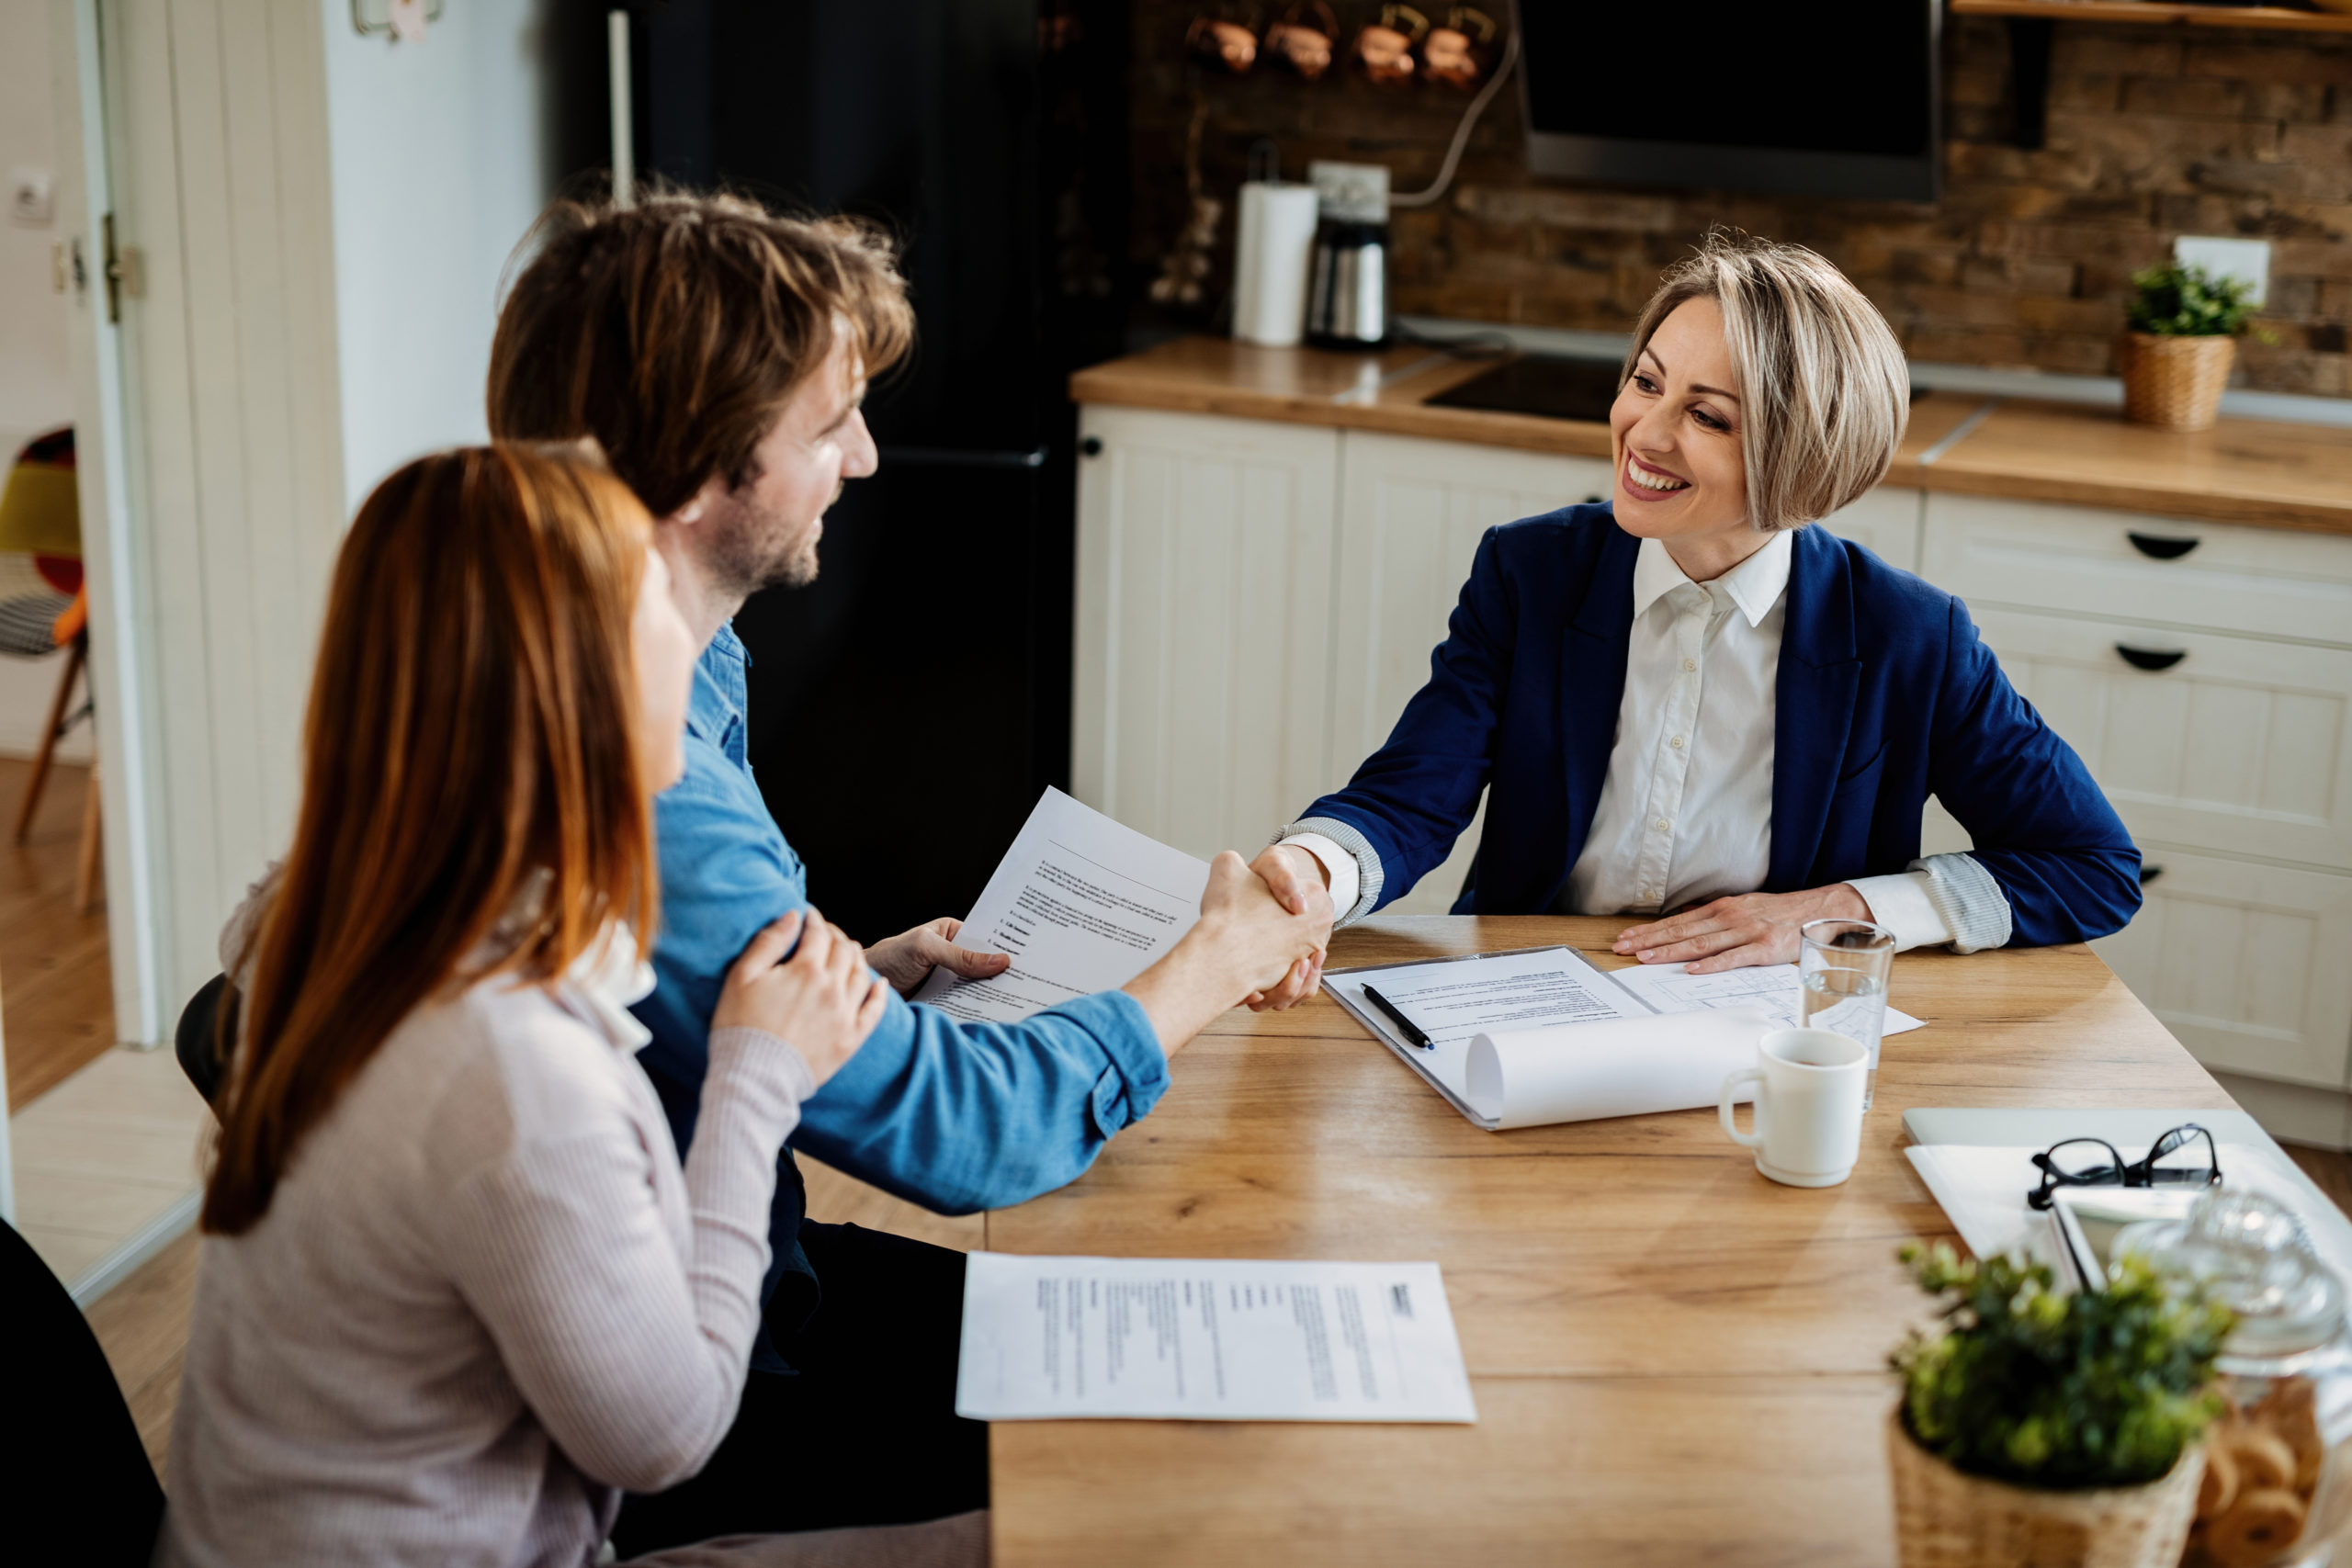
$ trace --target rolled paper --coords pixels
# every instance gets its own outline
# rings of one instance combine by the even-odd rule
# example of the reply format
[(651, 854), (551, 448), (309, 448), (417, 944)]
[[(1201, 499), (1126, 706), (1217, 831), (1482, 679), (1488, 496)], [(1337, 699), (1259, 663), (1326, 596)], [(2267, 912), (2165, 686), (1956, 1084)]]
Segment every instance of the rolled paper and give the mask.
[(1466, 1057), (1465, 1091), (1471, 1110), (1496, 1123), (1496, 1130), (1715, 1106), (1725, 1077), (1757, 1063), (1758, 1041), (1777, 1026), (1764, 1012), (1753, 1009), (1728, 1009), (1559, 1025), (1539, 1030), (1482, 1033), (1473, 1039)]

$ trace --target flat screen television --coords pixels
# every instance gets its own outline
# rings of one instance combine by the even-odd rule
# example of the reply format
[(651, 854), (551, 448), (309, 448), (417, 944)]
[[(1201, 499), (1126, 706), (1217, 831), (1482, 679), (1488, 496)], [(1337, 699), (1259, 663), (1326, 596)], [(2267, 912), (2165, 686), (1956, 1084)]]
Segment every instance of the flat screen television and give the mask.
[(1640, 4), (1521, 0), (1521, 91), (1532, 174), (1606, 182), (1916, 201), (1934, 201), (1940, 170), (1939, 18), (1942, 0), (1817, 0), (1803, 5), (1705, 0)]

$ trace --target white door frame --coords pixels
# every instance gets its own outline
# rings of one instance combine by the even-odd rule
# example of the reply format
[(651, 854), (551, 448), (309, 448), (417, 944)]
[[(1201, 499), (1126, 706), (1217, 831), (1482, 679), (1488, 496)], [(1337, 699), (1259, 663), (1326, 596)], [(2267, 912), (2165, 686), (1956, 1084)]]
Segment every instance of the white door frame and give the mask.
[(176, 1011), (162, 993), (160, 914), (152, 829), (152, 709), (144, 673), (150, 666), (135, 586), (138, 556), (129, 499), (133, 492), (119, 325), (107, 310), (107, 220), (114, 207), (98, 0), (51, 0), (51, 48), (60, 96), (60, 148), (77, 176), (61, 182), (62, 227), (78, 246), (85, 282), (75, 294), (71, 333), (81, 520), (90, 607), (89, 686), (95, 700), (106, 852), (103, 858), (117, 1039), (143, 1045), (161, 1043)]

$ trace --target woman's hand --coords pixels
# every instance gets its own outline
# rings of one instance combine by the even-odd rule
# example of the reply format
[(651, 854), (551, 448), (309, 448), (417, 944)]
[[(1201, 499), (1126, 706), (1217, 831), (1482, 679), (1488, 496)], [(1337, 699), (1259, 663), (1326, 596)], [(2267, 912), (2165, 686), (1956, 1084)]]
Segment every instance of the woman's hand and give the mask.
[[(1262, 852), (1249, 866), (1284, 908), (1296, 915), (1314, 915), (1329, 904), (1329, 874), (1318, 859), (1299, 846), (1276, 844)], [(1283, 1010), (1317, 991), (1328, 946), (1328, 934), (1325, 948), (1295, 964), (1273, 987), (1253, 993), (1245, 1002), (1253, 1011)], [(1327, 922), (1335, 918), (1335, 911), (1319, 915)]]
[(1227, 850), (1214, 859), (1199, 920), (1168, 954), (1123, 988), (1146, 1010), (1165, 1049), (1174, 1052), (1217, 1015), (1281, 984), (1296, 981), (1302, 973), (1319, 974), (1321, 956), (1328, 945), (1333, 917), (1328, 892), (1311, 898), (1306, 913), (1293, 913), (1236, 852)]
[(1801, 892), (1779, 895), (1760, 893), (1723, 897), (1653, 922), (1629, 928), (1615, 940), (1613, 952), (1635, 955), (1644, 964), (1690, 961), (1689, 973), (1706, 974), (1742, 967), (1792, 962), (1798, 957), (1801, 925), (1820, 919), (1873, 919), (1869, 905), (1850, 885), (1842, 883)]
[(1216, 855), (1202, 903), (1202, 925), (1210, 928), (1210, 939), (1223, 944), (1248, 982), (1246, 989), (1250, 997), (1261, 997), (1307, 974), (1318, 975), (1335, 918), (1328, 890), (1302, 886), (1283, 897), (1233, 851)]
[[(828, 1080), (851, 1056), (881, 1020), (888, 994), (886, 983), (869, 973), (860, 946), (812, 911), (788, 913), (756, 934), (729, 970), (712, 1018), (712, 1028), (749, 1027), (776, 1037), (800, 1055), (819, 1086)], [(785, 960), (797, 937), (799, 946)]]
[(866, 950), (866, 960), (901, 996), (909, 996), (928, 978), (933, 967), (944, 966), (961, 977), (989, 978), (1003, 972), (1012, 962), (1008, 954), (985, 953), (955, 945), (962, 922), (951, 917), (943, 917), (876, 943)]

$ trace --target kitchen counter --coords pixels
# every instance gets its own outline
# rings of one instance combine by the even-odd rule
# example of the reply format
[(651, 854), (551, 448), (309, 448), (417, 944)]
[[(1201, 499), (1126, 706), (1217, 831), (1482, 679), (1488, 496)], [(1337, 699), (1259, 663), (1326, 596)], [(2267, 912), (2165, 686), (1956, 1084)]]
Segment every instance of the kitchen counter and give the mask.
[[(1932, 491), (2084, 504), (2228, 523), (2352, 535), (2352, 431), (2322, 426), (2225, 417), (2213, 431), (2182, 434), (2128, 424), (2112, 410), (1938, 391), (1919, 399), (1888, 482)], [(1218, 338), (1188, 337), (1075, 373), (1069, 389), (1077, 401), (1365, 430), (1572, 456), (1608, 457), (1610, 435), (1604, 423), (1428, 405), (1425, 400), (1480, 375), (1496, 361), (1461, 359), (1424, 345), (1401, 345), (1375, 355), (1258, 347)]]

